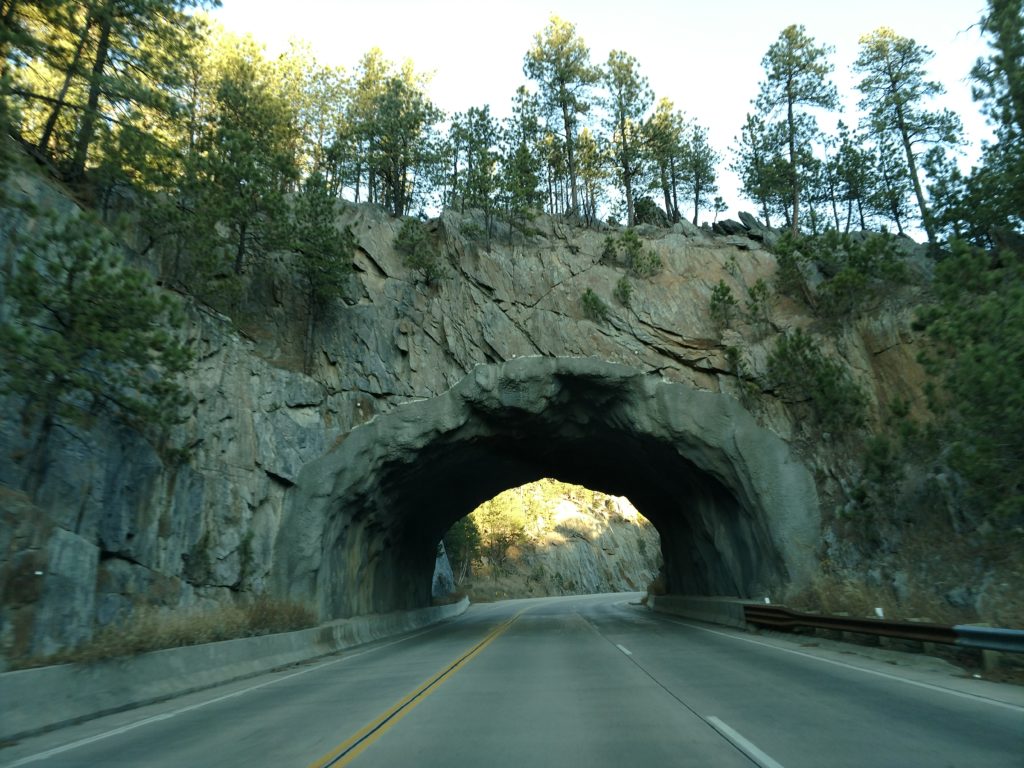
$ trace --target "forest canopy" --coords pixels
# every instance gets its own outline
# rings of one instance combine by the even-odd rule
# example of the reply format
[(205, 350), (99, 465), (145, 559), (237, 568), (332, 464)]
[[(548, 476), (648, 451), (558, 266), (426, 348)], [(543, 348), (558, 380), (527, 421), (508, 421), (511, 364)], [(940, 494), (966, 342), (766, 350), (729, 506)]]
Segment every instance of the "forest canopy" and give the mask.
[[(676, 105), (651, 90), (640, 58), (619, 49), (597, 62), (574, 23), (553, 15), (523, 51), (523, 84), (511, 97), (510, 117), (499, 120), (488, 103), (446, 115), (430, 101), (430, 79), (410, 62), (389, 62), (378, 48), (366, 52), (348, 68), (323, 65), (301, 42), (272, 59), (257, 41), (218, 29), (204, 14), (217, 0), (2, 0), (3, 109), (12, 133), (70, 183), (87, 179), (102, 206), (125, 193), (174, 195), (191, 231), (223, 239), (223, 258), (239, 274), (250, 260), (279, 245), (281, 233), (268, 231), (265, 213), (281, 206), (280, 196), (300, 191), (314, 174), (333, 196), (381, 205), (396, 216), (457, 206), (522, 221), (532, 210), (571, 216), (586, 224), (610, 217), (624, 224), (693, 221), (721, 211), (717, 169), (728, 160), (764, 223), (807, 233), (864, 229), (924, 232), (932, 244), (953, 237), (992, 246), (992, 228), (1020, 227), (1020, 2), (993, 1), (981, 23), (992, 52), (970, 72), (977, 99), (997, 132), (977, 168), (963, 174), (954, 156), (963, 139), (960, 117), (933, 104), (944, 86), (928, 74), (933, 52), (902, 32), (883, 27), (862, 34), (853, 71), (857, 93), (840, 94), (833, 82), (832, 47), (795, 23), (782, 30), (762, 59), (763, 76), (729, 153), (714, 148), (699, 118), (702, 105)], [(840, 116), (834, 132), (821, 130), (818, 120), (828, 112)], [(859, 110), (851, 119), (841, 107), (855, 100)], [(229, 233), (211, 234), (216, 222), (227, 222)]]

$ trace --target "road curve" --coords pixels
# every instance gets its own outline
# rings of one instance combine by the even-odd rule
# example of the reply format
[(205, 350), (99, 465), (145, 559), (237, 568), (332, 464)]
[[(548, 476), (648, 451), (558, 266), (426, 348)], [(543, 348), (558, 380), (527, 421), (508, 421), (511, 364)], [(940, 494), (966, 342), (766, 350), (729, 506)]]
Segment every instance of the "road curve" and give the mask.
[(856, 656), (657, 615), (629, 602), (638, 596), (602, 595), (513, 601), (475, 606), (459, 619), (422, 631), (274, 673), (63, 729), (0, 748), (0, 766), (99, 766), (210, 767), (445, 766), (687, 766), (787, 768), (1024, 767), (1024, 689), (959, 678), (913, 665), (899, 667)]

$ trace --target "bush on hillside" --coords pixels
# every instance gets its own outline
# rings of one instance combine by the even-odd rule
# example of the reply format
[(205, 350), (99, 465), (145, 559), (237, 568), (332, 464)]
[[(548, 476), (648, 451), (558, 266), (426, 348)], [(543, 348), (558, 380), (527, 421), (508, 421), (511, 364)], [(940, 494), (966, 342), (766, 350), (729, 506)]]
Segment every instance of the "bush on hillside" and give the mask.
[(791, 403), (806, 403), (818, 425), (826, 432), (836, 435), (864, 427), (867, 399), (843, 364), (823, 354), (809, 335), (798, 329), (779, 337), (768, 359), (768, 371), (772, 384), (783, 399)]

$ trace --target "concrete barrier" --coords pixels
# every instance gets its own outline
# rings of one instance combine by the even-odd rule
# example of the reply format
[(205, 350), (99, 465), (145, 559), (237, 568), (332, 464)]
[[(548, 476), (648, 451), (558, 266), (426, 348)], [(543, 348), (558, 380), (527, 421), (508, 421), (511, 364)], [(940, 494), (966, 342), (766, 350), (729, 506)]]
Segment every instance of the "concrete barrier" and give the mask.
[(659, 596), (649, 595), (648, 600), (648, 607), (654, 611), (702, 621), (747, 629), (747, 623), (744, 617), (743, 605), (758, 604), (758, 601), (742, 600), (737, 598), (684, 596), (680, 595), (665, 595)]
[(306, 630), (163, 650), (89, 664), (69, 664), (0, 673), (0, 740), (14, 739), (87, 719), (148, 704), (320, 657), (362, 644), (412, 631), (464, 613), (470, 603), (467, 597), (458, 603), (404, 612), (356, 617), (336, 621)]

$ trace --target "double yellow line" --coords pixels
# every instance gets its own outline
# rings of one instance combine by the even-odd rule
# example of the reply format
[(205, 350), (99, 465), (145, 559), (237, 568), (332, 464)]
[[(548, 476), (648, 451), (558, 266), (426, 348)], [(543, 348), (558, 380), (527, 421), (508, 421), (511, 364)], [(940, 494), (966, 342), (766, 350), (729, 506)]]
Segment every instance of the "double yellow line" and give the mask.
[(336, 768), (347, 765), (397, 723), (446, 680), (480, 653), (491, 643), (507, 630), (512, 624), (528, 608), (523, 608), (508, 620), (493, 630), (480, 642), (442, 671), (384, 712), (355, 734), (314, 763), (308, 768)]

